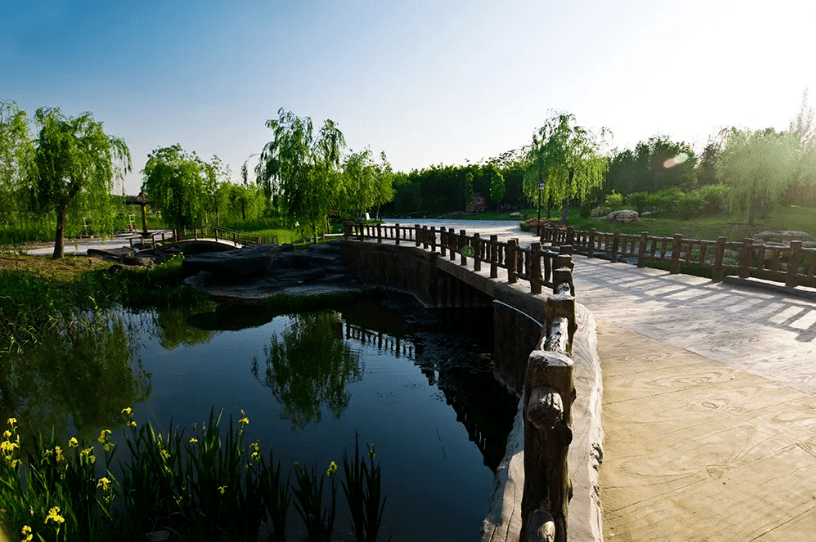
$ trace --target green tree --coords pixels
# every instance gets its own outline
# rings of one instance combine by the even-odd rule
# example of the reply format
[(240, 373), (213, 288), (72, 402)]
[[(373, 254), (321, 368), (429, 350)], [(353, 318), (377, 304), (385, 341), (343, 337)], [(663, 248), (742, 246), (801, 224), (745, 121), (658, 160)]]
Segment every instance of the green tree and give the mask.
[(655, 136), (646, 141), (639, 142), (634, 150), (625, 150), (614, 155), (610, 161), (609, 168), (606, 174), (606, 190), (613, 189), (624, 195), (639, 192), (655, 193), (673, 187), (679, 187), (686, 191), (693, 188), (697, 179), (697, 159), (691, 146), (683, 142), (675, 142), (664, 136)]
[(152, 200), (161, 212), (164, 219), (173, 227), (180, 228), (200, 225), (204, 219), (206, 206), (204, 185), (205, 173), (205, 165), (194, 152), (190, 155), (177, 144), (170, 147), (160, 148), (149, 154), (143, 173), (144, 178), (142, 189)]
[(110, 229), (112, 222), (112, 199), (110, 194), (113, 189), (114, 175), (123, 178), (123, 174), (131, 169), (130, 152), (124, 140), (104, 133), (100, 122), (95, 122), (91, 113), (85, 113), (75, 118), (69, 118), (63, 115), (58, 108), (41, 108), (36, 113), (36, 122), (41, 128), (37, 139), (33, 172), (33, 187), (41, 210), (55, 210), (57, 219), (56, 236), (53, 257), (57, 259), (63, 256), (65, 227), (69, 209), (76, 211), (83, 208), (93, 208), (101, 227)]
[(474, 177), (472, 172), (468, 171), (465, 174), (463, 188), (463, 195), (465, 203), (465, 208), (474, 202), (475, 195), (474, 194), (473, 183)]
[(748, 207), (748, 224), (753, 225), (756, 211), (767, 207), (775, 202), (791, 176), (795, 147), (794, 140), (789, 134), (776, 132), (772, 129), (754, 131), (731, 128), (721, 132), (722, 149), (717, 168), (718, 177), (729, 187), (732, 203), (740, 203)]
[(490, 180), (490, 199), (496, 202), (496, 208), (498, 213), (500, 204), (506, 193), (505, 179), (501, 172), (492, 164), (488, 164), (485, 168), (485, 172)]
[(540, 178), (546, 181), (541, 196), (544, 202), (550, 199), (563, 201), (561, 222), (566, 225), (569, 202), (571, 198), (581, 201), (588, 196), (592, 188), (602, 186), (608, 165), (607, 158), (602, 155), (601, 148), (606, 130), (602, 130), (599, 136), (589, 130), (576, 124), (574, 115), (565, 113), (556, 113), (549, 118), (533, 137), (532, 144), (527, 154), (527, 167), (524, 180), (524, 192), (529, 201), (537, 204), (539, 198), (537, 187)]
[(0, 208), (0, 222), (9, 223), (13, 220), (14, 216), (31, 203), (27, 200), (26, 181), (26, 175), (32, 163), (34, 152), (26, 113), (18, 109), (15, 103), (0, 100), (0, 201), (5, 202)]
[(230, 191), (227, 186), (231, 174), (229, 166), (225, 164), (214, 154), (211, 162), (202, 162), (203, 174), (203, 179), (202, 186), (206, 201), (206, 210), (209, 217), (209, 222), (220, 226), (219, 216), (219, 212), (225, 203)]
[(801, 108), (795, 119), (791, 121), (788, 132), (791, 136), (794, 147), (793, 166), (790, 178), (785, 190), (785, 198), (788, 203), (800, 202), (807, 202), (812, 203), (816, 197), (816, 125), (813, 108), (808, 105), (808, 92), (804, 91)]
[(318, 229), (323, 229), (333, 208), (339, 201), (342, 194), (342, 176), (339, 169), (341, 151), (345, 146), (344, 136), (332, 120), (326, 119), (317, 136), (314, 136), (311, 117), (298, 117), (282, 108), (278, 112), (278, 119), (267, 120), (266, 126), (273, 131), (273, 139), (264, 146), (256, 169), (257, 181), (269, 196), (274, 197), (280, 211), (301, 228), (312, 232), (317, 241)]
[(360, 217), (369, 210), (389, 202), (394, 199), (393, 174), (384, 153), (381, 153), (382, 164), (378, 164), (373, 160), (370, 148), (356, 153), (353, 152), (344, 158), (343, 164), (345, 207)]

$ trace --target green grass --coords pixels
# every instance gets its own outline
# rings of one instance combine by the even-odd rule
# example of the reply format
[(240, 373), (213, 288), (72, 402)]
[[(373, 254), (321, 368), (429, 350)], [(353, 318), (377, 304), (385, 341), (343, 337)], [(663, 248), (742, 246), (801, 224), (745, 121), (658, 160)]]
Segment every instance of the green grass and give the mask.
[[(745, 238), (767, 230), (792, 230), (806, 232), (816, 239), (816, 207), (792, 206), (775, 206), (764, 218), (756, 217), (754, 226), (747, 225), (747, 213), (735, 213), (696, 217), (687, 220), (674, 217), (641, 217), (639, 221), (634, 223), (615, 223), (606, 221), (604, 217), (582, 218), (577, 208), (570, 208), (568, 225), (578, 230), (588, 230), (593, 227), (596, 231), (609, 232), (617, 231), (628, 234), (639, 234), (644, 231), (653, 236), (671, 237), (678, 232), (686, 238), (715, 240), (723, 235), (730, 241), (740, 241)], [(509, 213), (485, 212), (471, 215), (465, 214), (445, 215), (439, 218), (461, 220), (507, 220), (520, 221), (520, 217), (511, 217)], [(526, 213), (529, 218), (536, 218), (537, 209), (526, 209), (521, 211), (522, 215)], [(556, 221), (560, 220), (560, 209), (552, 209), (552, 220)], [(542, 209), (542, 217), (547, 215)]]

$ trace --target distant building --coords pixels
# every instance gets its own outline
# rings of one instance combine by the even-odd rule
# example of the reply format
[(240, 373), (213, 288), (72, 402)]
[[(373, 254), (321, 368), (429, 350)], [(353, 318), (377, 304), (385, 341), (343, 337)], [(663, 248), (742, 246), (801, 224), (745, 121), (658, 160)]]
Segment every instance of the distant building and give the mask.
[(474, 194), (474, 198), (473, 202), (467, 204), (465, 211), (467, 213), (471, 213), (480, 212), (485, 210), (487, 206), (488, 197), (485, 193), (477, 192)]

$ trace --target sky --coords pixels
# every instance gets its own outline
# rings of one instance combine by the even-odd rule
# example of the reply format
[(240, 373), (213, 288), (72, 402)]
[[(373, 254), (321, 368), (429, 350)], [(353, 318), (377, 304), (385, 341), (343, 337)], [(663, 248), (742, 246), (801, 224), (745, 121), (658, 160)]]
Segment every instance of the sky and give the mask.
[(198, 0), (109, 2), (12, 0), (0, 20), (0, 99), (13, 101), (32, 116), (39, 107), (58, 107), (69, 117), (90, 111), (108, 134), (123, 138), (131, 150), (133, 165), (123, 184), (128, 195), (138, 193), (149, 152), (175, 144), (208, 160), (215, 154), (228, 164), (237, 183), (243, 163), (253, 167), (259, 153), (272, 135), (265, 122), (278, 116), (279, 109), (311, 117), (316, 127), (331, 118), (344, 134), (349, 150), (384, 151), (395, 170), (406, 171), (442, 164), (477, 162), (526, 145), (554, 110), (574, 113), (578, 124), (597, 131), (606, 126), (613, 134), (608, 150), (629, 148), (658, 134), (691, 144), (699, 151), (722, 127), (786, 129), (801, 107), (804, 91), (816, 92), (815, 3), (796, 0), (765, 2), (713, 0), (662, 1), (438, 0), (268, 0), (260, 2)]

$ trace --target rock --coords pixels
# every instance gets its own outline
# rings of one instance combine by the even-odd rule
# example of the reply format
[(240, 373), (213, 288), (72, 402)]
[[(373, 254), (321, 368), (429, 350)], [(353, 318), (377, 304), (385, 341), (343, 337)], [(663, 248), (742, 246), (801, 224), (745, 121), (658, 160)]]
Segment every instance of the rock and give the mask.
[(521, 213), (519, 212), (513, 212), (509, 214), (511, 215), (509, 216), (514, 217), (521, 217)]
[(812, 241), (812, 236), (805, 232), (785, 230), (781, 231), (774, 231), (770, 230), (755, 234), (753, 238), (765, 241), (771, 240), (789, 243), (791, 240)]
[(186, 274), (193, 275), (205, 270), (215, 276), (239, 278), (265, 271), (273, 260), (283, 253), (290, 252), (294, 250), (292, 245), (263, 245), (258, 247), (238, 249), (221, 252), (210, 252), (189, 256), (183, 261), (182, 266)]
[(596, 206), (598, 207), (593, 208), (590, 215), (592, 217), (599, 217), (603, 215), (603, 210), (601, 206)]
[(637, 222), (639, 217), (638, 211), (628, 210), (622, 210), (618, 211), (613, 211), (607, 215), (606, 220), (611, 222), (613, 221), (630, 223), (631, 222)]

